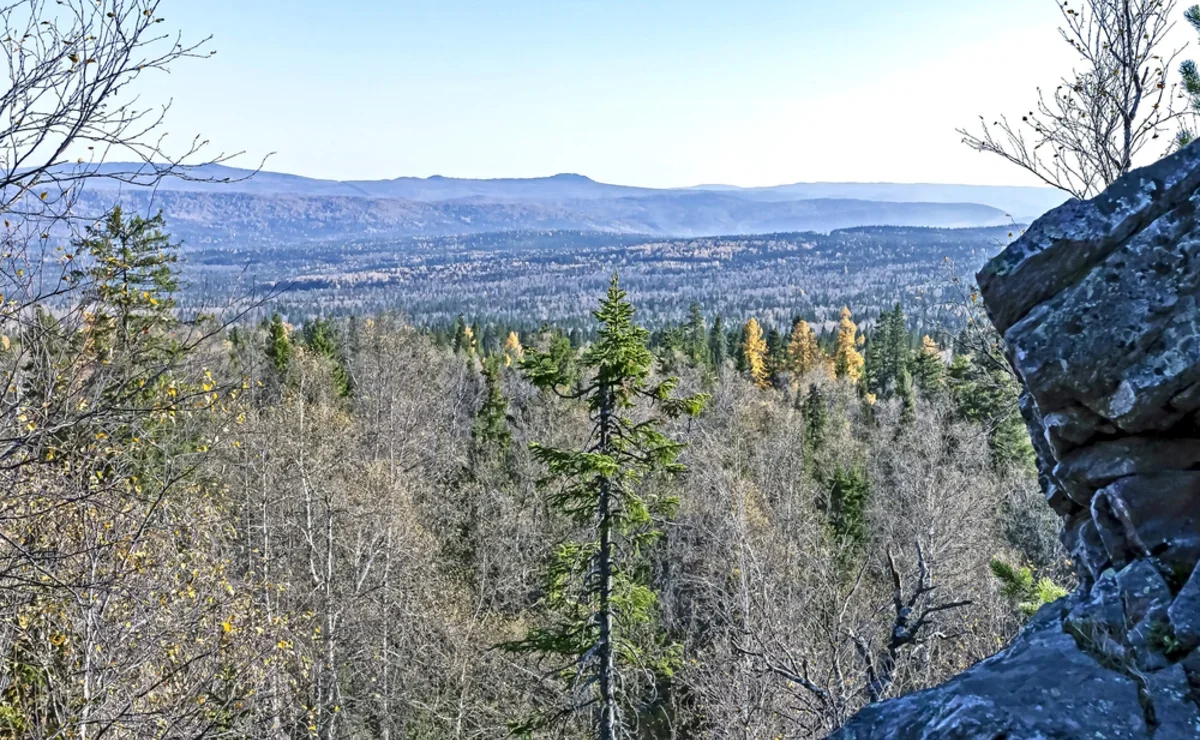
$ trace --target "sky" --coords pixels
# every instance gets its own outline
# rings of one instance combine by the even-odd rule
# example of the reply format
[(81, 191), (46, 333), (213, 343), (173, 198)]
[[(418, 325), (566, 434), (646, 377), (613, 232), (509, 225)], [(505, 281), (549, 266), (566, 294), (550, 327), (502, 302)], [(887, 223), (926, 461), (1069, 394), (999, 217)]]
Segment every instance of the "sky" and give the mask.
[(806, 181), (872, 181), (1026, 185), (1037, 183), (1010, 164), (966, 148), (954, 130), (1003, 113), (1020, 115), (1034, 103), (1038, 85), (1053, 87), (1074, 61), (1056, 31), (1059, 16), (1053, 0), (631, 0), (509, 0), (486, 2), (453, 0), (164, 0), (159, 14), (194, 40), (211, 34), (215, 57), (180, 62), (171, 73), (144, 80), (143, 100), (173, 100), (168, 130), (178, 139), (200, 134), (212, 141), (213, 152), (247, 152), (233, 164), (252, 166), (269, 153), (266, 169), (331, 179), (382, 179), (402, 176), (529, 177), (574, 171), (604, 182), (659, 187), (720, 183), (747, 186)]

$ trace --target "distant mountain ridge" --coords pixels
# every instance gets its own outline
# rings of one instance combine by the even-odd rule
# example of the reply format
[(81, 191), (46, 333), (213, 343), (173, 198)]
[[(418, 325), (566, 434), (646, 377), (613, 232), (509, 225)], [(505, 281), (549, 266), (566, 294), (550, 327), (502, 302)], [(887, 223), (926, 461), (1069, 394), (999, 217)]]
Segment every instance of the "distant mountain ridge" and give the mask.
[[(513, 230), (581, 230), (673, 236), (695, 236), (792, 231), (822, 231), (868, 225), (950, 227), (997, 226), (1039, 215), (1067, 198), (1048, 188), (876, 183), (803, 183), (760, 188), (725, 186), (661, 189), (605, 184), (575, 173), (536, 178), (465, 179), (436, 176), (426, 178), (402, 177), (389, 180), (334, 181), (266, 171), (257, 172), (220, 165), (207, 165), (190, 170), (191, 179), (168, 178), (151, 188), (98, 179), (84, 191), (84, 206), (99, 213), (117, 201), (137, 210), (163, 209), (172, 231), (193, 244), (259, 244), (379, 236), (441, 235)], [(130, 171), (132, 164), (102, 164), (100, 173)]]
[[(434, 236), (511, 231), (584, 231), (683, 237), (807, 231), (826, 232), (851, 226), (872, 225), (958, 227), (1003, 225), (1008, 221), (1000, 210), (975, 204), (897, 203), (819, 199), (771, 203), (748, 201), (717, 194), (670, 194), (654, 197), (578, 200), (556, 203), (541, 201), (477, 201), (469, 199), (427, 202), (384, 198), (175, 191), (164, 190), (151, 195), (143, 191), (125, 191), (115, 198), (128, 210), (145, 213), (163, 210), (170, 232), (191, 246), (223, 245), (249, 247), (360, 238)], [(98, 215), (113, 204), (113, 191), (85, 190), (81, 203), (90, 212)]]

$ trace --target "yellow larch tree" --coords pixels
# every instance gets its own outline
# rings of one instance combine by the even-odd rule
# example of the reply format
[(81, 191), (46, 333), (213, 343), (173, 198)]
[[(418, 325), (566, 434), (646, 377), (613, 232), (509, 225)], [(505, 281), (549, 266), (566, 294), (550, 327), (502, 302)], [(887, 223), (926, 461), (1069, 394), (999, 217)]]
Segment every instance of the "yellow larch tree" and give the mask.
[(519, 363), (525, 354), (518, 335), (515, 331), (510, 331), (506, 338), (503, 350), (505, 367), (509, 367), (515, 362)]
[(755, 385), (761, 388), (768, 388), (770, 384), (766, 359), (767, 351), (767, 345), (760, 325), (756, 318), (751, 317), (744, 327), (744, 340), (742, 348), (749, 374)]
[(839, 378), (846, 378), (855, 382), (860, 378), (863, 370), (864, 360), (862, 355), (857, 349), (858, 330), (856, 324), (852, 320), (850, 311), (848, 307), (842, 307), (834, 354), (834, 368), (835, 376)]
[(810, 325), (804, 320), (800, 320), (794, 326), (786, 349), (788, 370), (798, 378), (826, 365), (828, 360), (818, 343), (816, 335)]

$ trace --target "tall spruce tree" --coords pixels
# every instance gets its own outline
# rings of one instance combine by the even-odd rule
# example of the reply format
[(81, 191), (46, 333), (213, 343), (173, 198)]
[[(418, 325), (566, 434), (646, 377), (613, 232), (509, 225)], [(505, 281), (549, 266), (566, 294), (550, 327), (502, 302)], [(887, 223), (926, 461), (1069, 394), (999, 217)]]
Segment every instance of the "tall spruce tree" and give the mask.
[(708, 339), (705, 320), (698, 303), (693, 302), (689, 307), (689, 317), (686, 332), (686, 351), (690, 364), (694, 367), (703, 368), (709, 366)]
[(896, 393), (903, 393), (904, 378), (908, 372), (910, 345), (906, 319), (901, 305), (898, 302), (888, 316), (884, 336), (884, 356), (889, 390), (894, 389)]
[(632, 671), (654, 666), (668, 673), (672, 652), (663, 653), (653, 636), (656, 596), (648, 584), (645, 549), (661, 535), (657, 522), (671, 517), (677, 505), (673, 496), (647, 495), (647, 484), (654, 477), (681, 472), (677, 459), (684, 445), (667, 437), (661, 430), (664, 418), (698, 414), (706, 400), (704, 396), (675, 397), (676, 378), (651, 382), (652, 355), (647, 346), (649, 332), (634, 323), (634, 310), (614, 275), (605, 299), (594, 315), (600, 325), (597, 339), (581, 357), (587, 379), (576, 389), (551, 353), (529, 349), (521, 365), (528, 379), (536, 386), (585, 403), (592, 423), (592, 435), (583, 449), (565, 449), (533, 444), (530, 448), (548, 472), (541, 484), (550, 488), (549, 504), (579, 527), (581, 539), (560, 543), (550, 567), (544, 604), (547, 624), (529, 630), (523, 639), (504, 645), (508, 650), (534, 653), (554, 661), (554, 671), (564, 684), (564, 699), (546, 712), (514, 724), (514, 732), (528, 733), (582, 711), (591, 712), (595, 738), (611, 740), (630, 727), (634, 712), (623, 712), (622, 692), (631, 692), (636, 684)]
[(480, 407), (476, 412), (471, 434), (476, 446), (476, 450), (482, 454), (503, 454), (507, 451), (511, 442), (511, 432), (507, 421), (508, 402), (503, 392), (502, 384), (503, 358), (507, 360), (509, 355), (493, 355), (482, 363), (481, 374), (484, 381), (484, 396)]
[(272, 317), (267, 328), (267, 337), (266, 354), (272, 365), (277, 375), (281, 378), (285, 375), (290, 364), (293, 352), (288, 328), (284, 323), (280, 315), (277, 311)]
[(825, 435), (828, 418), (828, 413), (825, 400), (819, 385), (814, 383), (810, 387), (801, 404), (801, 409), (805, 435), (804, 440), (810, 452), (814, 452), (824, 447)]
[(1031, 442), (1018, 406), (1019, 385), (1010, 374), (991, 366), (976, 362), (973, 355), (962, 354), (956, 356), (946, 371), (945, 379), (957, 416), (981, 424), (989, 431), (989, 441), (995, 462), (1000, 465), (1013, 464), (1034, 470), (1034, 454)]
[(927, 395), (933, 395), (940, 391), (944, 386), (945, 366), (942, 359), (941, 350), (935, 341), (928, 335), (923, 335), (921, 346), (913, 356), (913, 377), (920, 391)]
[[(880, 324), (877, 324), (876, 329), (866, 340), (864, 351), (864, 357), (863, 374), (861, 379), (867, 393), (874, 397), (882, 395), (886, 386), (886, 364), (883, 354), (885, 344)], [(881, 324), (886, 313), (879, 318)]]
[(767, 330), (765, 337), (767, 352), (767, 366), (768, 374), (773, 375), (778, 371), (786, 369), (786, 343), (784, 337), (776, 327), (772, 326)]
[(863, 380), (867, 392), (879, 398), (901, 397), (910, 411), (913, 402), (912, 373), (911, 366), (913, 362), (906, 320), (901, 305), (897, 303), (892, 310), (881, 313), (866, 348)]
[(709, 337), (709, 351), (711, 364), (718, 374), (724, 371), (728, 356), (728, 343), (722, 317), (718, 315), (715, 319)]
[(455, 352), (465, 352), (467, 348), (468, 334), (469, 330), (466, 323), (463, 315), (459, 314), (456, 318), (452, 330), (452, 347)]

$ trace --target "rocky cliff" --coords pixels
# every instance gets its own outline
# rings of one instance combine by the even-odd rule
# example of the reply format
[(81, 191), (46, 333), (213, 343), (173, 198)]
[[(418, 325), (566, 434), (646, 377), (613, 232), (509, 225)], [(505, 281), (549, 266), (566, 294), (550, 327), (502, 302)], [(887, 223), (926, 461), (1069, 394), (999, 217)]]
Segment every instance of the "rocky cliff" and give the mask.
[(1077, 566), (1080, 586), (1070, 597), (1045, 607), (1010, 647), (938, 688), (867, 707), (836, 736), (842, 738), (1200, 738), (1200, 390), (1200, 145), (1193, 145), (1151, 166), (1129, 173), (1091, 201), (1071, 201), (1043, 217), (978, 274), (979, 288), (1024, 388), (1021, 406), (1037, 451), (1042, 484), (1049, 504), (1063, 519), (1063, 538)]

